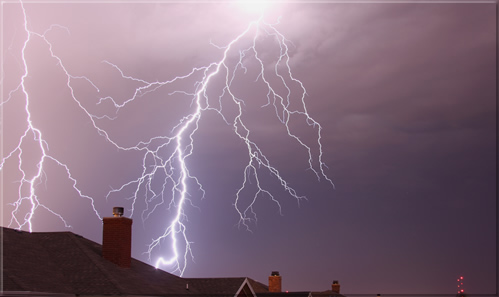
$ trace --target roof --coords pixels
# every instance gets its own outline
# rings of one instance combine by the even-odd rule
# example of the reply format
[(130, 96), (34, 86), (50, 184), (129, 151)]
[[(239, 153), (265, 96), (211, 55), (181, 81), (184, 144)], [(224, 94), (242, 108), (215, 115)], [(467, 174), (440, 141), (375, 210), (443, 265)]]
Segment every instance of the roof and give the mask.
[(0, 296), (5, 297), (73, 297), (77, 296), (72, 294), (56, 293), (47, 293), (33, 292), (27, 291), (29, 292), (23, 291), (7, 291), (9, 292), (0, 291)]
[(196, 290), (203, 292), (203, 296), (239, 296), (242, 291), (241, 295), (254, 296), (255, 293), (249, 282), (248, 278), (242, 277), (233, 277), (231, 278), (183, 278), (189, 285), (189, 289), (192, 285)]
[(262, 293), (269, 292), (268, 287), (268, 286), (261, 283), (250, 278), (247, 278), (249, 282), (255, 293)]
[(234, 295), (241, 287), (247, 278), (241, 277), (239, 278), (184, 278), (184, 279), (190, 287), (193, 287), (207, 294), (216, 294), (214, 293), (223, 294), (230, 294)]
[(312, 294), (308, 291), (303, 291), (305, 292), (270, 292), (260, 293), (259, 292), (258, 297), (310, 297), (311, 295)]
[(61, 293), (83, 295), (160, 295), (164, 296), (213, 294), (234, 296), (241, 287), (247, 278), (191, 279), (184, 279), (153, 267), (136, 259), (132, 259), (130, 268), (122, 268), (103, 258), (101, 245), (70, 232), (53, 232), (31, 233), (2, 227), (1, 232), (3, 243), (3, 281), (4, 291)]
[(70, 232), (31, 233), (2, 227), (4, 291), (29, 291), (76, 294), (85, 295), (108, 294), (114, 295), (131, 294), (176, 294), (185, 292), (185, 282), (181, 278), (158, 269), (132, 258), (131, 268), (121, 268), (101, 257), (101, 245)]
[(132, 258), (130, 268), (123, 268), (103, 258), (101, 245), (71, 232), (45, 232), (33, 233), (0, 227), (0, 239), (3, 243), (3, 289), (2, 296), (50, 296), (61, 297), (79, 295), (109, 295), (162, 296), (169, 297), (180, 296), (184, 297), (209, 296), (220, 297), (224, 296), (293, 297), (343, 297), (331, 291), (319, 292), (286, 292), (270, 293), (267, 286), (250, 278), (242, 277), (218, 278), (182, 278), (174, 275)]

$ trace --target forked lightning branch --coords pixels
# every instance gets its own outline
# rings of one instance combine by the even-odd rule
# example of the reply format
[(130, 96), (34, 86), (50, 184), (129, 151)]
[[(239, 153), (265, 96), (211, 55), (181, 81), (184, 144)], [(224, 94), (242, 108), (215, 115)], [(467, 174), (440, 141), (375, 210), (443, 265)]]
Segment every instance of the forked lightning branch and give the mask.
[[(37, 229), (32, 220), (42, 208), (50, 212), (68, 228), (72, 222), (44, 204), (44, 198), (38, 194), (44, 179), (50, 179), (45, 170), (49, 163), (62, 168), (76, 195), (89, 202), (97, 219), (102, 219), (94, 201), (129, 191), (133, 192), (130, 215), (134, 217), (135, 206), (139, 199), (148, 206), (147, 218), (150, 213), (165, 211), (164, 232), (150, 242), (146, 251), (157, 266), (183, 275), (189, 258), (193, 256), (188, 229), (197, 227), (187, 225), (187, 207), (193, 203), (189, 200), (190, 186), (194, 185), (204, 194), (200, 179), (192, 174), (186, 160), (204, 147), (194, 141), (204, 123), (200, 120), (205, 113), (215, 113), (244, 144), (246, 164), (241, 169), (243, 180), (232, 201), (239, 218), (239, 225), (249, 230), (251, 221), (256, 220), (255, 203), (264, 197), (271, 200), (280, 212), (281, 206), (270, 188), (262, 183), (261, 173), (266, 172), (266, 179), (270, 175), (291, 197), (298, 200), (305, 198), (290, 186), (253, 135), (245, 119), (245, 104), (248, 99), (234, 90), (233, 82), (241, 75), (246, 75), (248, 64), (259, 69), (258, 74), (249, 80), (262, 83), (265, 103), (261, 108), (275, 110), (275, 115), (291, 140), (303, 147), (309, 168), (318, 178), (332, 182), (325, 173), (326, 166), (322, 161), (321, 125), (309, 115), (306, 104), (307, 91), (301, 81), (294, 76), (290, 64), (290, 51), (293, 45), (278, 29), (280, 23), (268, 23), (261, 17), (249, 23), (243, 31), (224, 46), (216, 46), (221, 53), (221, 58), (201, 67), (193, 68), (161, 81), (151, 81), (126, 73), (109, 58), (104, 62), (117, 76), (137, 86), (130, 96), (125, 98), (101, 97), (98, 106), (103, 103), (114, 106), (112, 114), (98, 115), (91, 112), (84, 98), (77, 95), (76, 89), (82, 82), (98, 91), (99, 81), (94, 81), (79, 73), (73, 73), (65, 61), (57, 55), (48, 33), (54, 30), (72, 30), (61, 24), (53, 25), (40, 32), (31, 27), (25, 4), (20, 2), (23, 18), (25, 38), (22, 49), (22, 73), (17, 86), (4, 96), (1, 103), (2, 108), (16, 100), (22, 100), (23, 114), (25, 122), (22, 135), (17, 140), (17, 145), (5, 152), (0, 164), (0, 170), (5, 170), (7, 162), (15, 163), (17, 173), (22, 177), (18, 182), (17, 200), (7, 207), (11, 208), (10, 227), (32, 231)], [(107, 192), (107, 197), (91, 197), (73, 176), (72, 169), (49, 151), (50, 144), (44, 137), (44, 132), (31, 117), (35, 111), (30, 102), (41, 99), (29, 90), (27, 79), (31, 74), (33, 57), (29, 57), (29, 49), (34, 41), (45, 43), (47, 50), (37, 54), (49, 57), (65, 77), (65, 84), (61, 86), (70, 91), (67, 100), (72, 101), (91, 124), (93, 131), (118, 151), (134, 151), (142, 154), (142, 168), (137, 168), (139, 175)], [(126, 145), (115, 139), (101, 122), (118, 119), (121, 110), (132, 103), (139, 104), (145, 95), (151, 96), (163, 87), (170, 86), (177, 82), (196, 78), (191, 91), (179, 90), (174, 93), (183, 95), (192, 107), (173, 128), (165, 129), (169, 134), (143, 139), (134, 145)], [(313, 143), (308, 143), (296, 134), (290, 124), (291, 117), (302, 119), (301, 125), (312, 127), (315, 134)], [(220, 87), (218, 98), (210, 98), (209, 88), (221, 85), (212, 83), (216, 80), (225, 82)], [(268, 59), (269, 53), (263, 52), (263, 42), (273, 45), (273, 61), (269, 64)], [(41, 156), (35, 160), (26, 157), (25, 149), (29, 146)], [(235, 116), (225, 114), (228, 109), (236, 111)], [(152, 258), (153, 250), (155, 255), (160, 251), (161, 257)], [(37, 168), (28, 172), (25, 167)], [(241, 203), (242, 199), (250, 203)], [(280, 87), (275, 86), (277, 80)]]

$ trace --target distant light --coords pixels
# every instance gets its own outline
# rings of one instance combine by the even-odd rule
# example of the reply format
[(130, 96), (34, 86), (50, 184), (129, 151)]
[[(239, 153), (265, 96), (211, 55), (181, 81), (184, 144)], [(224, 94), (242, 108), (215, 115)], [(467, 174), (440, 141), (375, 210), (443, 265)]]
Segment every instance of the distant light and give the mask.
[(460, 279), (463, 279), (463, 276), (461, 276)]
[(462, 290), (461, 288), (461, 292), (464, 292), (463, 288)]

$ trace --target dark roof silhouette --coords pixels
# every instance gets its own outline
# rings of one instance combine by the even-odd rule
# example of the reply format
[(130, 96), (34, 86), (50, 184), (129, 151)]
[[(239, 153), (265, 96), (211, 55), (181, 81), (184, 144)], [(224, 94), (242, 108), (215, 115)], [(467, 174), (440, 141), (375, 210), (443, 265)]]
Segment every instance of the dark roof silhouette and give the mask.
[(226, 278), (184, 279), (156, 268), (132, 258), (131, 268), (122, 268), (103, 258), (101, 245), (70, 232), (53, 232), (31, 233), (2, 227), (3, 253), (3, 291), (26, 292), (44, 292), (83, 295), (150, 295), (173, 296), (181, 295), (202, 296), (214, 295), (219, 296), (234, 296), (247, 278)]
[(344, 295), (342, 295), (336, 292), (334, 292), (331, 290), (326, 290), (328, 291), (316, 292), (311, 292), (312, 296), (313, 297), (344, 297)]
[(250, 278), (248, 278), (248, 280), (255, 293), (262, 293), (269, 292), (268, 287), (268, 286), (261, 283)]
[(310, 297), (312, 296), (310, 292), (306, 291), (302, 292), (263, 292), (258, 294), (258, 297)]
[(202, 296), (206, 297), (243, 296), (272, 297), (344, 297), (331, 291), (319, 292), (281, 292), (275, 293), (269, 292), (267, 286), (250, 278), (242, 277), (218, 278), (182, 278), (174, 275), (132, 258), (130, 268), (123, 268), (107, 260), (102, 257), (102, 246), (71, 232), (45, 232), (33, 233), (0, 227), (0, 239), (3, 243), (2, 274), (3, 291), (0, 295), (4, 296), (27, 297), (39, 296), (52, 297), (63, 297), (79, 295), (122, 295), (180, 297), (193, 297)]
[(242, 277), (235, 277), (231, 278), (183, 278), (189, 285), (189, 289), (192, 285), (198, 291), (203, 292), (203, 296), (234, 296), (242, 291), (243, 294), (241, 295), (253, 296), (255, 292), (251, 286), (248, 278)]

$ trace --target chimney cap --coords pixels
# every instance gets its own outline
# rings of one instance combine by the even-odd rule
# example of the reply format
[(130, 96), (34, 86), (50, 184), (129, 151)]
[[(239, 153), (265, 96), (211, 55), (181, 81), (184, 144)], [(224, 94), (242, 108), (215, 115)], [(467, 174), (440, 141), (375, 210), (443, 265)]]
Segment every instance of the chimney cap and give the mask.
[(337, 280), (333, 280), (333, 284), (339, 284), (339, 281)]
[(271, 276), (279, 276), (279, 271), (272, 271)]
[(124, 212), (124, 208), (122, 207), (113, 207), (113, 216), (115, 217), (119, 217), (123, 216)]

